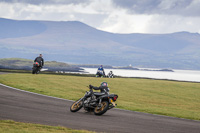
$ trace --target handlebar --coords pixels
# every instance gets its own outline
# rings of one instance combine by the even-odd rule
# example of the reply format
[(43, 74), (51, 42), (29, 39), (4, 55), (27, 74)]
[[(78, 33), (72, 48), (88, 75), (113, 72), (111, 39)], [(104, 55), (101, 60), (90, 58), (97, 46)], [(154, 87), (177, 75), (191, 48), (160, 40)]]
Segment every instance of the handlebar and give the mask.
[(90, 90), (93, 89), (91, 85), (87, 86), (85, 87), (88, 87)]

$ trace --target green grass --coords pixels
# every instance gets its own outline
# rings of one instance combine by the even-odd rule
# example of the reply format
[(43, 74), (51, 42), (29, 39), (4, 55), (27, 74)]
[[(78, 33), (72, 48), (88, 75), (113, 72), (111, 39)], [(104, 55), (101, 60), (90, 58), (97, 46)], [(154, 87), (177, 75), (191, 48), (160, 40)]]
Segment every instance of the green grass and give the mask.
[[(0, 57), (0, 65), (11, 66), (32, 66), (34, 61), (34, 59), (30, 60), (31, 59), (16, 58), (3, 58), (1, 59)], [(69, 64), (61, 62), (53, 61), (46, 61), (45, 63), (45, 67), (65, 67), (70, 66)]]
[(12, 65), (17, 66), (30, 66), (31, 65), (32, 67), (33, 61), (33, 60), (26, 59), (20, 58), (0, 58), (0, 64), (3, 65), (14, 66)]
[(27, 74), (14, 74), (8, 74), (0, 75), (0, 83), (2, 83), (14, 87), (25, 90), (43, 94), (58, 97), (72, 100), (76, 100), (84, 95), (85, 91), (89, 90), (86, 86), (90, 84), (98, 87), (100, 83), (104, 81), (108, 82), (111, 93), (115, 93), (119, 95), (117, 102), (118, 108), (149, 113), (156, 114), (171, 116), (175, 117), (191, 119), (196, 120), (200, 120), (200, 83), (181, 82), (162, 80), (141, 79), (133, 78), (113, 78), (115, 79), (105, 78), (85, 77), (81, 76), (59, 75), (41, 74), (37, 75)]
[(10, 69), (0, 69), (0, 72), (5, 72), (18, 73), (31, 73), (33, 71), (29, 70), (24, 70)]
[(0, 133), (48, 133), (46, 132), (51, 133), (56, 133), (54, 132), (59, 133), (94, 133), (89, 131), (83, 130), (75, 130), (68, 128), (57, 126), (51, 126), (36, 124), (27, 123), (17, 122), (9, 120), (0, 120)]

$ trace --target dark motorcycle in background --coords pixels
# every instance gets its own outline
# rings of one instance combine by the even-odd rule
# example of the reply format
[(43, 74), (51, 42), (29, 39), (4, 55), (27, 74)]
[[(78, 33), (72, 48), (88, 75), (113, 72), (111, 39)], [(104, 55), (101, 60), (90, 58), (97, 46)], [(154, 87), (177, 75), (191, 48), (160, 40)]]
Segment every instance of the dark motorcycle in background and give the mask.
[(41, 69), (41, 67), (38, 62), (35, 62), (33, 63), (32, 74), (39, 74), (39, 73)]
[(84, 111), (94, 111), (94, 114), (97, 115), (102, 115), (108, 111), (108, 110), (114, 108), (112, 107), (116, 107), (115, 101), (117, 100), (118, 96), (119, 95), (106, 93), (93, 92), (93, 90), (91, 87), (89, 91), (86, 91), (85, 96), (76, 101), (71, 105), (70, 110), (71, 112), (75, 112), (79, 111), (82, 107), (86, 110)]

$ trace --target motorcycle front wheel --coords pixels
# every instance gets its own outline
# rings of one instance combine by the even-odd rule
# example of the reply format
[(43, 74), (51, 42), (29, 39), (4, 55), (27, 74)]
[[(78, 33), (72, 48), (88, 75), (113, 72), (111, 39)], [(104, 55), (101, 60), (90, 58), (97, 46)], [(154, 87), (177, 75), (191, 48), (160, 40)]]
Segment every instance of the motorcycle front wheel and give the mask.
[[(78, 100), (71, 105), (70, 110), (71, 112), (76, 112), (79, 111), (83, 107), (83, 101), (79, 99), (79, 100)], [(79, 100), (80, 100), (80, 101)]]
[(98, 107), (99, 106), (95, 107), (94, 112), (95, 115), (101, 115), (105, 113), (108, 109), (109, 107), (109, 103), (107, 101), (103, 101), (102, 103), (101, 101), (101, 105), (102, 106)]
[(35, 74), (36, 72), (36, 68), (34, 66), (32, 69), (32, 74)]

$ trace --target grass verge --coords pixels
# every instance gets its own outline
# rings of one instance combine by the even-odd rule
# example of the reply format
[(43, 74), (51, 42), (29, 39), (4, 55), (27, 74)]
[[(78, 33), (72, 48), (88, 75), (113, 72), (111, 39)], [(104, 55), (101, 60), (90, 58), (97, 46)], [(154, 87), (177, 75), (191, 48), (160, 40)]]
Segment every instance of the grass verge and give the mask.
[(56, 133), (54, 132), (59, 133), (95, 133), (93, 132), (92, 132), (84, 130), (75, 130), (68, 128), (57, 126), (51, 126), (36, 124), (27, 123), (17, 122), (10, 120), (0, 120), (0, 132), (3, 133), (48, 133), (46, 132), (51, 133)]
[(176, 117), (196, 120), (200, 120), (200, 83), (181, 82), (161, 80), (142, 79), (132, 78), (116, 78), (112, 79), (108, 78), (100, 78), (79, 76), (63, 75), (59, 75), (41, 74), (37, 75), (27, 74), (20, 74), (17, 73), (13, 74), (8, 74), (0, 75), (0, 83), (1, 83), (17, 88), (29, 91), (56, 97), (73, 100), (76, 100), (84, 95), (85, 91), (89, 90), (86, 86), (91, 84), (98, 87), (100, 83), (104, 81), (108, 82), (111, 93), (115, 93), (119, 95), (117, 102), (118, 104), (118, 108), (148, 113), (164, 115)]

